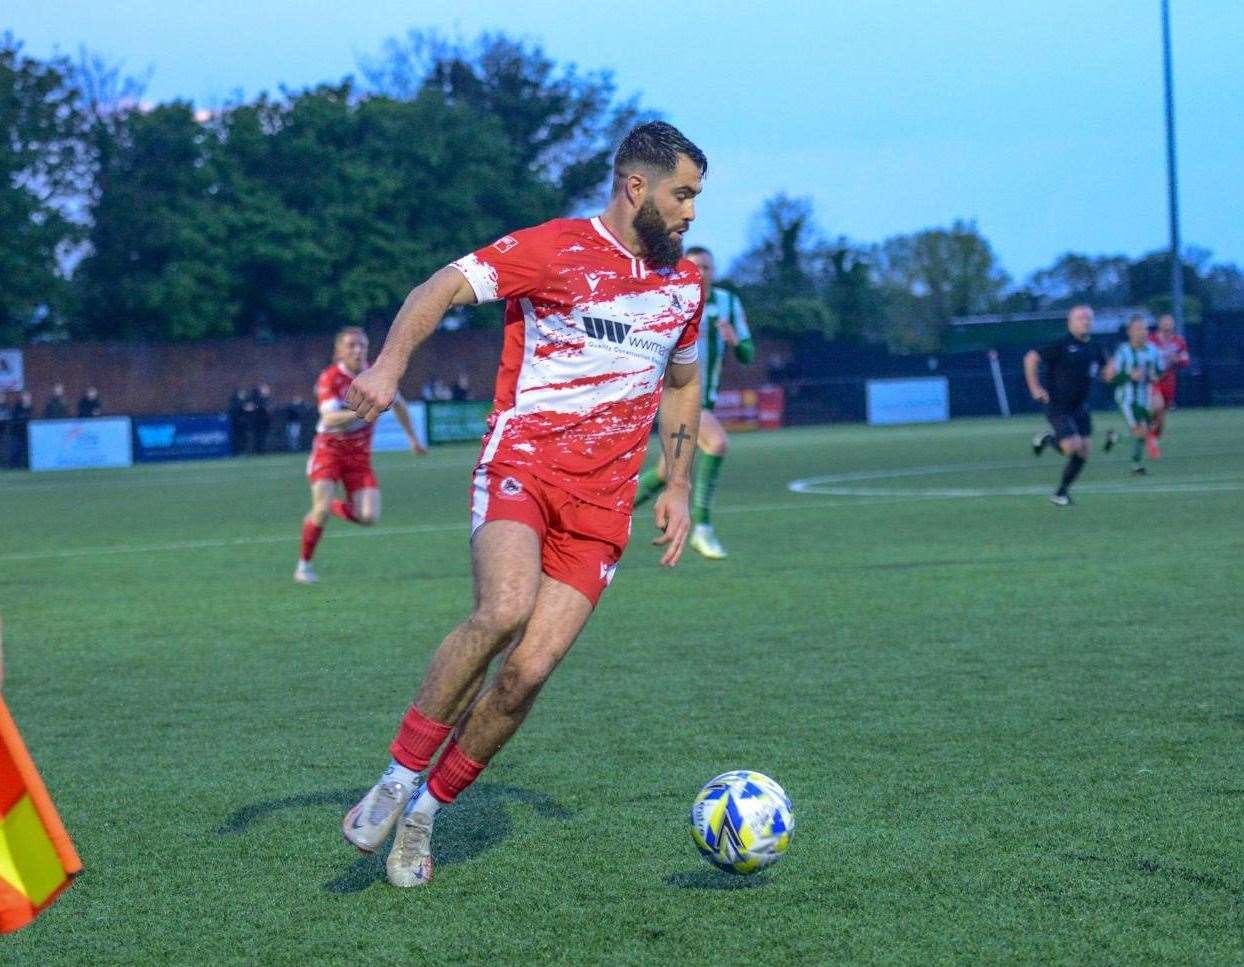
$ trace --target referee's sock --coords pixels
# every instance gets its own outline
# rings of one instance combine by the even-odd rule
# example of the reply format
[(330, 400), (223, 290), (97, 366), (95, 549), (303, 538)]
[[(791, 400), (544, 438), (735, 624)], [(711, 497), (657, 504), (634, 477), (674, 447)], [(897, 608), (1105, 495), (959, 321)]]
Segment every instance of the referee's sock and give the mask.
[(1056, 493), (1066, 497), (1069, 488), (1084, 467), (1086, 461), (1078, 454), (1073, 454), (1068, 459), (1065, 465), (1059, 488)]

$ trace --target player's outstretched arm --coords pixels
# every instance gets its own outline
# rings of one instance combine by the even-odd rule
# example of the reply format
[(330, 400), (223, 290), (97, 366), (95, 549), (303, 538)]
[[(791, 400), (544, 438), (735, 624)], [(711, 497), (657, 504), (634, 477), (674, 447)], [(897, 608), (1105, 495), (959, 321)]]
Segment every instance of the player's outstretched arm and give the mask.
[(1048, 392), (1043, 388), (1039, 380), (1038, 371), (1040, 356), (1036, 350), (1031, 350), (1024, 355), (1023, 364), (1025, 378), (1031, 395), (1034, 400), (1044, 404), (1049, 402)]
[(347, 393), (345, 404), (365, 420), (372, 422), (391, 405), (396, 394), (398, 382), (405, 372), (414, 351), (434, 331), (450, 307), (475, 303), (475, 294), (464, 275), (455, 268), (447, 265), (410, 292), (398, 312), (375, 364), (355, 379)]
[(418, 455), (426, 453), (426, 449), (419, 441), (406, 402), (399, 393), (394, 395), (393, 408), (395, 417), (405, 432), (413, 452)]
[(701, 394), (698, 362), (683, 364), (669, 364), (659, 415), (660, 436), (666, 464), (666, 485), (654, 505), (655, 526), (662, 532), (652, 543), (666, 547), (660, 563), (668, 568), (676, 565), (683, 551), (690, 529), (689, 499), (691, 488), (691, 471), (696, 447), (701, 407)]

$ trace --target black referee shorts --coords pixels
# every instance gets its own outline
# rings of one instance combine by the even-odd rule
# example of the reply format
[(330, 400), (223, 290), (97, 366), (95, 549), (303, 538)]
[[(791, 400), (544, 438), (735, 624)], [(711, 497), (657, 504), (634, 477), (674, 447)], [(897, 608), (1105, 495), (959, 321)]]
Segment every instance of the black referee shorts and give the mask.
[(1052, 410), (1047, 411), (1047, 418), (1052, 427), (1056, 440), (1060, 442), (1065, 439), (1073, 436), (1090, 437), (1092, 433), (1092, 424), (1091, 415), (1086, 405), (1085, 406), (1071, 411), (1064, 411)]

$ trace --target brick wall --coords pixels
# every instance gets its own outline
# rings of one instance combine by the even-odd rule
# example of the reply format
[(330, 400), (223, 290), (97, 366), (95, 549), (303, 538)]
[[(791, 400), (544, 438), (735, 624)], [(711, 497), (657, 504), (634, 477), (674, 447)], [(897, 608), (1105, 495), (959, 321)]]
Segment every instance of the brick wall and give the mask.
[[(269, 343), (243, 338), (185, 344), (81, 343), (33, 344), (24, 348), (25, 382), (33, 394), (38, 415), (55, 382), (62, 382), (72, 412), (85, 387), (93, 384), (99, 391), (105, 414), (156, 414), (224, 411), (235, 388), (249, 389), (262, 380), (271, 386), (275, 405), (283, 405), (297, 396), (310, 400), (316, 375), (331, 360), (332, 336), (288, 336)], [(416, 400), (424, 383), (438, 377), (452, 383), (461, 370), (469, 376), (474, 398), (491, 398), (503, 335), (498, 330), (466, 330), (435, 333), (416, 355), (402, 385), (403, 395)], [(765, 363), (771, 353), (785, 349), (785, 344), (761, 339), (755, 364), (742, 368), (729, 357), (722, 383), (729, 388), (750, 388), (765, 382)], [(374, 355), (384, 336), (379, 329), (371, 334)]]

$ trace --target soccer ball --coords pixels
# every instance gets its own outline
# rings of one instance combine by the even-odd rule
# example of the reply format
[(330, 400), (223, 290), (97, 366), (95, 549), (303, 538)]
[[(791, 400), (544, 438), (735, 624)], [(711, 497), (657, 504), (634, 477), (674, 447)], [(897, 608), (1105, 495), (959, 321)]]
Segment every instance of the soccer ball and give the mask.
[(742, 770), (722, 774), (707, 782), (694, 800), (690, 816), (690, 831), (696, 846), (707, 861), (728, 873), (750, 874), (774, 863), (787, 851), (794, 829), (794, 818), (790, 800), (780, 785), (770, 778), (758, 772)]

